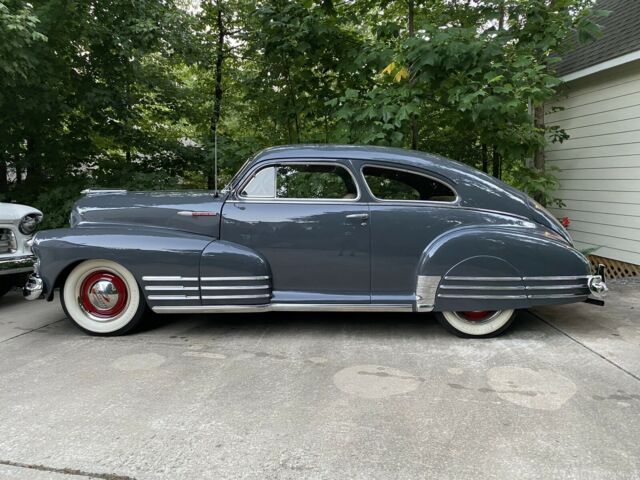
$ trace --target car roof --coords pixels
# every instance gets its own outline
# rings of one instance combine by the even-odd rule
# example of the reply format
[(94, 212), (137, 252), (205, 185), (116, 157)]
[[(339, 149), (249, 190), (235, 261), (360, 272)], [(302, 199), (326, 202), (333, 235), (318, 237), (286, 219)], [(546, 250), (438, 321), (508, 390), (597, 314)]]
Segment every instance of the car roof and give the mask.
[(440, 156), (423, 152), (390, 147), (355, 145), (306, 144), (304, 145), (287, 145), (268, 148), (258, 153), (254, 159), (254, 163), (277, 159), (303, 158), (308, 159), (320, 159), (335, 158), (367, 161), (382, 161), (421, 168), (426, 168), (444, 175), (456, 181), (454, 172), (463, 172), (467, 174), (483, 174), (477, 170), (462, 163)]

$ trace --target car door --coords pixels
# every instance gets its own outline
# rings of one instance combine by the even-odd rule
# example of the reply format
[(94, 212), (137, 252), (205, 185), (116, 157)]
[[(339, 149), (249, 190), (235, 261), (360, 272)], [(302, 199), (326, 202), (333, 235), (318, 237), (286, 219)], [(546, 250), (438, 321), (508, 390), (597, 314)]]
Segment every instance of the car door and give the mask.
[(270, 265), (273, 296), (271, 302), (310, 303), (370, 303), (370, 263), (369, 210), (367, 204), (360, 201), (360, 190), (349, 161), (305, 160), (274, 161), (260, 165), (248, 172), (222, 210), (221, 238), (253, 249), (261, 254)]
[(371, 199), (370, 207), (371, 223), (371, 247), (372, 303), (385, 303), (394, 302), (401, 303), (413, 301), (416, 289), (417, 271), (419, 261), (426, 247), (437, 237), (446, 231), (461, 224), (460, 209), (454, 208), (457, 203), (457, 196), (454, 190), (443, 181), (419, 171), (388, 165), (368, 162), (362, 166), (361, 171)]

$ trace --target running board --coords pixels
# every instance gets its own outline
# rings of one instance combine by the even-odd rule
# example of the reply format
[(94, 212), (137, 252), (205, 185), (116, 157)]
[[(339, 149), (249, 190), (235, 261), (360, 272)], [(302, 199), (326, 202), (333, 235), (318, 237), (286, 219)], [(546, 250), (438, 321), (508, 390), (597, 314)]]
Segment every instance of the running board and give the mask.
[[(172, 314), (197, 313), (256, 313), (273, 311), (324, 312), (332, 312), (336, 311), (349, 312), (414, 312), (413, 305), (409, 304), (304, 304), (282, 303), (272, 303), (274, 304), (252, 305), (228, 305), (172, 306), (155, 306), (151, 308), (155, 313)], [(427, 311), (422, 308), (421, 311)]]

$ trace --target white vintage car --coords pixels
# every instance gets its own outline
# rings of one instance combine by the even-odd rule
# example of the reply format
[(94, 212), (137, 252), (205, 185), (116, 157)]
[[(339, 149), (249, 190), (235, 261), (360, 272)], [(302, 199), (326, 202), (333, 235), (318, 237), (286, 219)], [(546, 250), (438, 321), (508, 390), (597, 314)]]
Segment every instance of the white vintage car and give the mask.
[(0, 297), (7, 293), (15, 285), (22, 285), (24, 276), (34, 270), (35, 259), (31, 250), (31, 242), (37, 228), (43, 217), (42, 212), (29, 206), (0, 202)]

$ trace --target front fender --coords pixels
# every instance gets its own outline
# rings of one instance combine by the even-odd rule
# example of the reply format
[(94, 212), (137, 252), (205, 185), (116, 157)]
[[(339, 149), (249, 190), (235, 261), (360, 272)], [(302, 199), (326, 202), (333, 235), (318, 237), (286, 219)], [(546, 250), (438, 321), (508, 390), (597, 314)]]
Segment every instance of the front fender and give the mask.
[(177, 231), (148, 227), (112, 227), (94, 227), (59, 229), (43, 231), (37, 234), (33, 246), (33, 250), (39, 260), (39, 274), (44, 283), (45, 298), (52, 300), (54, 288), (59, 286), (63, 273), (67, 273), (75, 264), (88, 259), (106, 259), (120, 263), (131, 271), (141, 286), (143, 275), (172, 275), (198, 278), (201, 253), (212, 240), (210, 237)]

